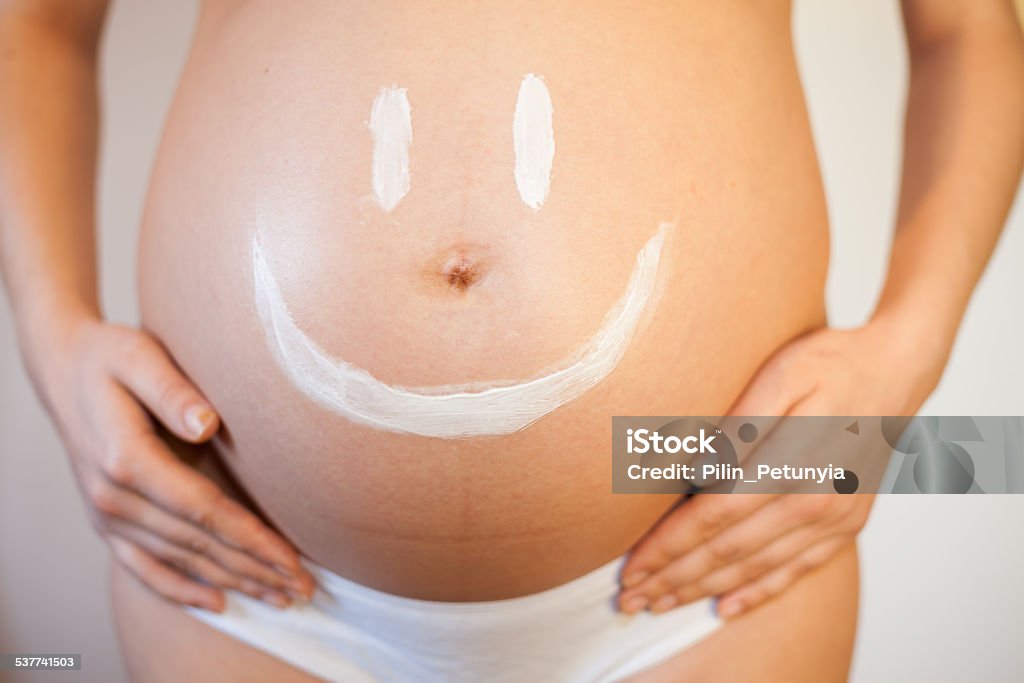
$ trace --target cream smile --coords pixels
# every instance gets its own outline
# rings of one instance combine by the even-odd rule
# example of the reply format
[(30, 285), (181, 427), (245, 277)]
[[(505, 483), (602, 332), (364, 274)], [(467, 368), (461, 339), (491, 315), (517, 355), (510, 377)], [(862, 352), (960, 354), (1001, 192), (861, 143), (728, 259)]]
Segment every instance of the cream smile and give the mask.
[(331, 356), (297, 327), (265, 258), (257, 235), (252, 244), (255, 302), (277, 362), (297, 389), (324, 407), (352, 421), (378, 429), (441, 438), (460, 438), (514, 433), (580, 396), (607, 377), (619, 364), (647, 308), (652, 305), (664, 240), (672, 224), (664, 223), (639, 252), (624, 294), (606, 315), (600, 329), (571, 356), (554, 368), (523, 381), (500, 380), (413, 388), (385, 384), (366, 371)]

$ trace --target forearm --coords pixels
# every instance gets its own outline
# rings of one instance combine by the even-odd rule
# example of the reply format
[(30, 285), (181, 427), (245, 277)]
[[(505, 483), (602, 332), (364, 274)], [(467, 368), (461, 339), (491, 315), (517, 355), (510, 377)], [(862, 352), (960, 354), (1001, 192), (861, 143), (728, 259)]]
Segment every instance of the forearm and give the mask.
[(0, 156), (0, 268), (11, 300), (22, 345), (31, 363), (30, 349), (51, 336), (61, 334), (60, 325), (71, 318), (98, 315), (94, 235), (94, 194), (98, 112), (96, 53), (99, 27), (66, 26), (33, 12), (7, 11), (0, 13)]
[(936, 36), (916, 36), (911, 32), (911, 80), (905, 124), (904, 173), (888, 278), (874, 318), (894, 325), (909, 348), (932, 364), (935, 382), (946, 360), (968, 300), (992, 252), (1014, 198), (1024, 159), (1024, 48), (1018, 23), (1010, 16), (1001, 22), (995, 12), (981, 20), (964, 24), (961, 29)]

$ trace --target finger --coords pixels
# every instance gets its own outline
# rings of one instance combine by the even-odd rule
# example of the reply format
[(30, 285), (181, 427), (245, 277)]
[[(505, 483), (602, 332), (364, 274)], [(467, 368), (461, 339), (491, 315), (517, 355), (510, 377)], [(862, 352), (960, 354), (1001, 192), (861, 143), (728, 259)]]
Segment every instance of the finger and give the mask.
[(766, 573), (754, 580), (722, 596), (718, 603), (717, 610), (720, 616), (729, 619), (740, 615), (780, 594), (799, 579), (815, 569), (821, 566), (838, 553), (848, 539), (833, 537), (813, 545), (792, 560)]
[(785, 416), (791, 407), (800, 401), (814, 390), (814, 383), (809, 377), (794, 369), (784, 356), (773, 356), (761, 367), (726, 414), (733, 416)]
[(653, 612), (660, 612), (701, 599), (726, 593), (744, 586), (773, 571), (790, 563), (808, 549), (827, 538), (839, 538), (840, 534), (833, 531), (823, 534), (821, 530), (803, 527), (794, 530), (771, 543), (752, 555), (736, 563), (719, 568), (694, 582), (685, 584), (655, 602), (651, 608)]
[[(721, 421), (720, 428), (726, 433), (740, 437), (733, 442), (739, 463), (753, 462), (759, 449), (771, 446), (777, 439), (777, 431), (789, 415), (814, 392), (815, 386), (813, 378), (795, 369), (787, 356), (778, 354), (768, 360), (756, 373)], [(743, 437), (741, 429), (748, 428), (747, 423), (754, 425), (754, 440)]]
[(110, 369), (115, 378), (143, 403), (149, 411), (174, 434), (185, 441), (196, 443), (209, 440), (219, 427), (219, 418), (209, 403), (182, 373), (157, 341), (143, 333), (132, 331), (128, 335), (123, 351), (111, 364)]
[(674, 560), (771, 501), (774, 496), (760, 495), (738, 495), (698, 494), (673, 510), (655, 526), (631, 553), (622, 570), (622, 583), (625, 588), (636, 586)]
[[(103, 464), (104, 473), (115, 484), (133, 490), (170, 513), (215, 536), (226, 544), (265, 562), (294, 579), (308, 574), (299, 561), (297, 552), (250, 511), (224, 494), (213, 482), (177, 458), (153, 432), (148, 430), (121, 435), (117, 446), (106, 455)], [(111, 403), (115, 414), (126, 416), (139, 409), (127, 394), (119, 391)]]
[[(796, 416), (808, 415), (818, 401), (819, 392), (813, 390), (784, 408), (771, 408), (780, 414), (771, 418), (749, 418), (737, 415), (725, 417), (726, 428), (740, 437), (740, 422), (756, 423), (753, 438), (742, 439), (736, 447), (737, 457), (744, 471), (756, 472), (759, 466), (765, 464), (776, 466), (781, 463), (788, 463), (794, 460), (794, 451), (807, 447), (808, 437), (807, 423), (799, 420)], [(772, 492), (777, 494), (790, 493), (794, 488), (794, 482), (785, 481), (767, 485), (756, 479), (749, 481), (743, 476), (741, 481), (735, 482), (731, 495), (738, 493)]]
[(113, 537), (108, 539), (116, 558), (145, 585), (172, 602), (204, 608), (214, 612), (221, 612), (224, 608), (224, 596), (219, 590), (190, 579), (166, 566), (145, 550), (121, 538)]
[(108, 501), (104, 501), (103, 513), (116, 519), (121, 519), (146, 530), (187, 552), (207, 557), (232, 575), (263, 586), (263, 590), (271, 589), (289, 594), (297, 598), (310, 599), (315, 585), (311, 577), (290, 579), (249, 555), (227, 545), (208, 533), (170, 514), (131, 491), (119, 489), (118, 494)]
[(270, 605), (280, 608), (288, 607), (291, 603), (289, 596), (280, 591), (274, 590), (256, 582), (231, 573), (207, 557), (190, 551), (166, 540), (146, 529), (135, 524), (122, 520), (113, 520), (108, 523), (109, 532), (125, 539), (146, 551), (163, 563), (179, 570), (184, 575), (200, 579), (205, 583), (221, 589), (233, 589), (247, 594)]
[[(674, 595), (678, 598), (688, 595), (688, 601), (732, 587), (732, 584), (722, 587), (720, 582), (738, 574), (742, 578), (748, 578), (745, 561), (797, 529), (809, 527), (809, 535), (804, 544), (817, 539), (824, 533), (831, 533), (832, 523), (837, 519), (841, 503), (846, 507), (845, 501), (836, 501), (834, 496), (793, 496), (774, 496), (770, 502), (753, 514), (740, 520), (704, 541), (688, 552), (681, 555), (641, 583), (629, 589), (622, 597), (623, 604), (628, 604), (641, 594), (654, 609), (663, 596)], [(791, 557), (802, 547), (789, 549), (789, 554), (781, 557)], [(732, 572), (718, 572), (724, 568), (732, 568)], [(684, 587), (690, 588), (686, 593), (680, 593)]]

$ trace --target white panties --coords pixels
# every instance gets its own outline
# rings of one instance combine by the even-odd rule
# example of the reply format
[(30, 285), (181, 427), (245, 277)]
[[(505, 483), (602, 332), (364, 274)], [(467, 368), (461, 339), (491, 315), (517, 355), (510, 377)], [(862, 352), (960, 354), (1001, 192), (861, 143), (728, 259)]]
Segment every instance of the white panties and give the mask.
[(511, 599), (483, 602), (439, 602), (411, 599), (374, 590), (347, 580), (305, 559), (319, 586), (311, 604), (280, 610), (236, 592), (229, 592), (225, 612), (217, 614), (195, 608), (184, 608), (209, 625), (313, 675), (331, 681), (355, 683), (612, 683), (658, 664), (703, 638), (721, 624), (710, 598), (658, 615), (645, 612), (630, 617), (616, 610), (614, 600), (619, 588), (617, 578), (625, 557), (621, 557), (579, 578), (543, 592)]

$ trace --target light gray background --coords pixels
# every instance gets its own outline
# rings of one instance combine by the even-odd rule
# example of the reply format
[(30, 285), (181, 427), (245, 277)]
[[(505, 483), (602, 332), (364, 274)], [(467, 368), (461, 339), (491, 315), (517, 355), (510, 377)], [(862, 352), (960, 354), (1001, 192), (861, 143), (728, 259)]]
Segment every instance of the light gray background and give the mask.
[[(862, 540), (863, 574), (861, 623), (852, 679), (858, 682), (899, 681), (1016, 681), (1024, 678), (1024, 651), (1020, 642), (1024, 604), (1024, 496), (894, 497), (879, 498)], [(0, 305), (0, 651), (82, 652), (86, 670), (77, 673), (23, 675), (24, 681), (63, 680), (115, 683), (124, 680), (107, 606), (106, 550), (88, 525), (62, 450), (21, 369), (6, 301)], [(831, 209), (833, 248), (828, 298), (834, 323), (855, 325), (868, 314), (881, 285), (896, 199), (902, 113), (907, 67), (896, 0), (804, 0), (798, 3), (795, 21), (798, 52), (805, 81)], [(179, 0), (116, 1), (107, 30), (103, 61), (104, 131), (101, 166), (102, 290), (107, 312), (118, 321), (135, 321), (134, 254), (148, 172), (195, 17), (195, 2)], [(974, 298), (942, 384), (921, 412), (933, 414), (1024, 414), (1024, 361), (1024, 202), (1019, 201), (996, 255)]]

